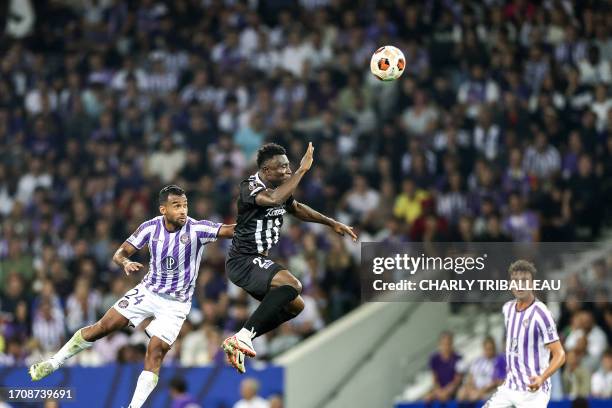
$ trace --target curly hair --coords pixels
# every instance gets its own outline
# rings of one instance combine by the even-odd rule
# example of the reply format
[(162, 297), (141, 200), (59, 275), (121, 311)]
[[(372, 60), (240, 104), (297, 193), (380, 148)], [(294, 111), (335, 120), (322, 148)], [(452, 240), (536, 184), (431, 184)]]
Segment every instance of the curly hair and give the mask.
[(285, 155), (286, 151), (284, 147), (274, 143), (269, 143), (263, 145), (257, 152), (257, 165), (260, 170), (266, 162), (270, 159), (277, 155)]

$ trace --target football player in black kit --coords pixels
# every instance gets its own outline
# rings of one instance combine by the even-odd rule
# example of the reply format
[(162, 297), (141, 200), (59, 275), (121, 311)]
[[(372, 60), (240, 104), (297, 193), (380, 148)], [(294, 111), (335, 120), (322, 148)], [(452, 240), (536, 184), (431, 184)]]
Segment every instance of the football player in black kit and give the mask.
[(231, 364), (241, 373), (245, 373), (244, 356), (255, 357), (256, 353), (251, 340), (268, 332), (298, 315), (304, 309), (304, 303), (300, 295), (302, 288), (301, 282), (283, 266), (278, 264), (268, 257), (268, 250), (278, 242), (280, 230), (283, 223), (283, 215), (287, 212), (301, 220), (327, 225), (340, 235), (348, 234), (355, 242), (357, 237), (352, 228), (322, 214), (295, 200), (293, 194), (301, 179), (312, 165), (314, 148), (310, 142), (298, 169), (292, 173), (285, 149), (279, 145), (272, 143), (262, 146), (257, 153), (258, 172), (240, 183), (237, 223), (231, 247), (226, 262), (226, 268), (230, 280), (261, 302), (240, 331), (224, 341), (222, 346)]

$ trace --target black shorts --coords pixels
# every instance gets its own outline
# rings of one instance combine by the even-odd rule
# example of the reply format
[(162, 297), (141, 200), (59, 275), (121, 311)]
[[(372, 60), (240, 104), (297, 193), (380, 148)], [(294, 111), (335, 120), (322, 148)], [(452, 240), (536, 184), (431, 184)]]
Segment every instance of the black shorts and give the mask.
[(275, 262), (268, 257), (260, 254), (241, 254), (230, 251), (226, 263), (226, 268), (228, 276), (231, 282), (242, 288), (260, 302), (269, 290), (272, 278), (280, 271), (287, 268)]

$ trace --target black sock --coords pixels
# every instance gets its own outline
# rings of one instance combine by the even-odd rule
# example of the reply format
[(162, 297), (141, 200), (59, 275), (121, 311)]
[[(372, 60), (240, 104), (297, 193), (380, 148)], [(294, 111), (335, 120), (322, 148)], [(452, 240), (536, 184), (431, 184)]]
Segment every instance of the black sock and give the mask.
[(275, 317), (274, 319), (269, 321), (261, 327), (261, 332), (256, 332), (255, 338), (260, 336), (268, 332), (273, 330), (285, 322), (294, 318), (296, 315), (290, 312), (283, 308)]
[(254, 330), (257, 336), (264, 334), (268, 331), (272, 330), (275, 326), (271, 328), (272, 323), (278, 321), (278, 315), (283, 311), (284, 307), (299, 295), (298, 291), (290, 285), (284, 285), (279, 287), (271, 289), (266, 295), (258, 307), (245, 324), (245, 328), (249, 330)]

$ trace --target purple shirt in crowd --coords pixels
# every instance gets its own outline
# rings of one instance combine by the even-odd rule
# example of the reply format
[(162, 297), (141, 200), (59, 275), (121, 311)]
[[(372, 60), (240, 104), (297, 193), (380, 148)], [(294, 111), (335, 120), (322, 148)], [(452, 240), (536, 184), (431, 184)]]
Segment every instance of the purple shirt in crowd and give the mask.
[(452, 382), (457, 372), (456, 365), (462, 358), (459, 354), (453, 353), (448, 360), (443, 359), (440, 353), (435, 353), (430, 359), (429, 365), (431, 369), (434, 373), (437, 379), (440, 386), (443, 387), (447, 385)]

